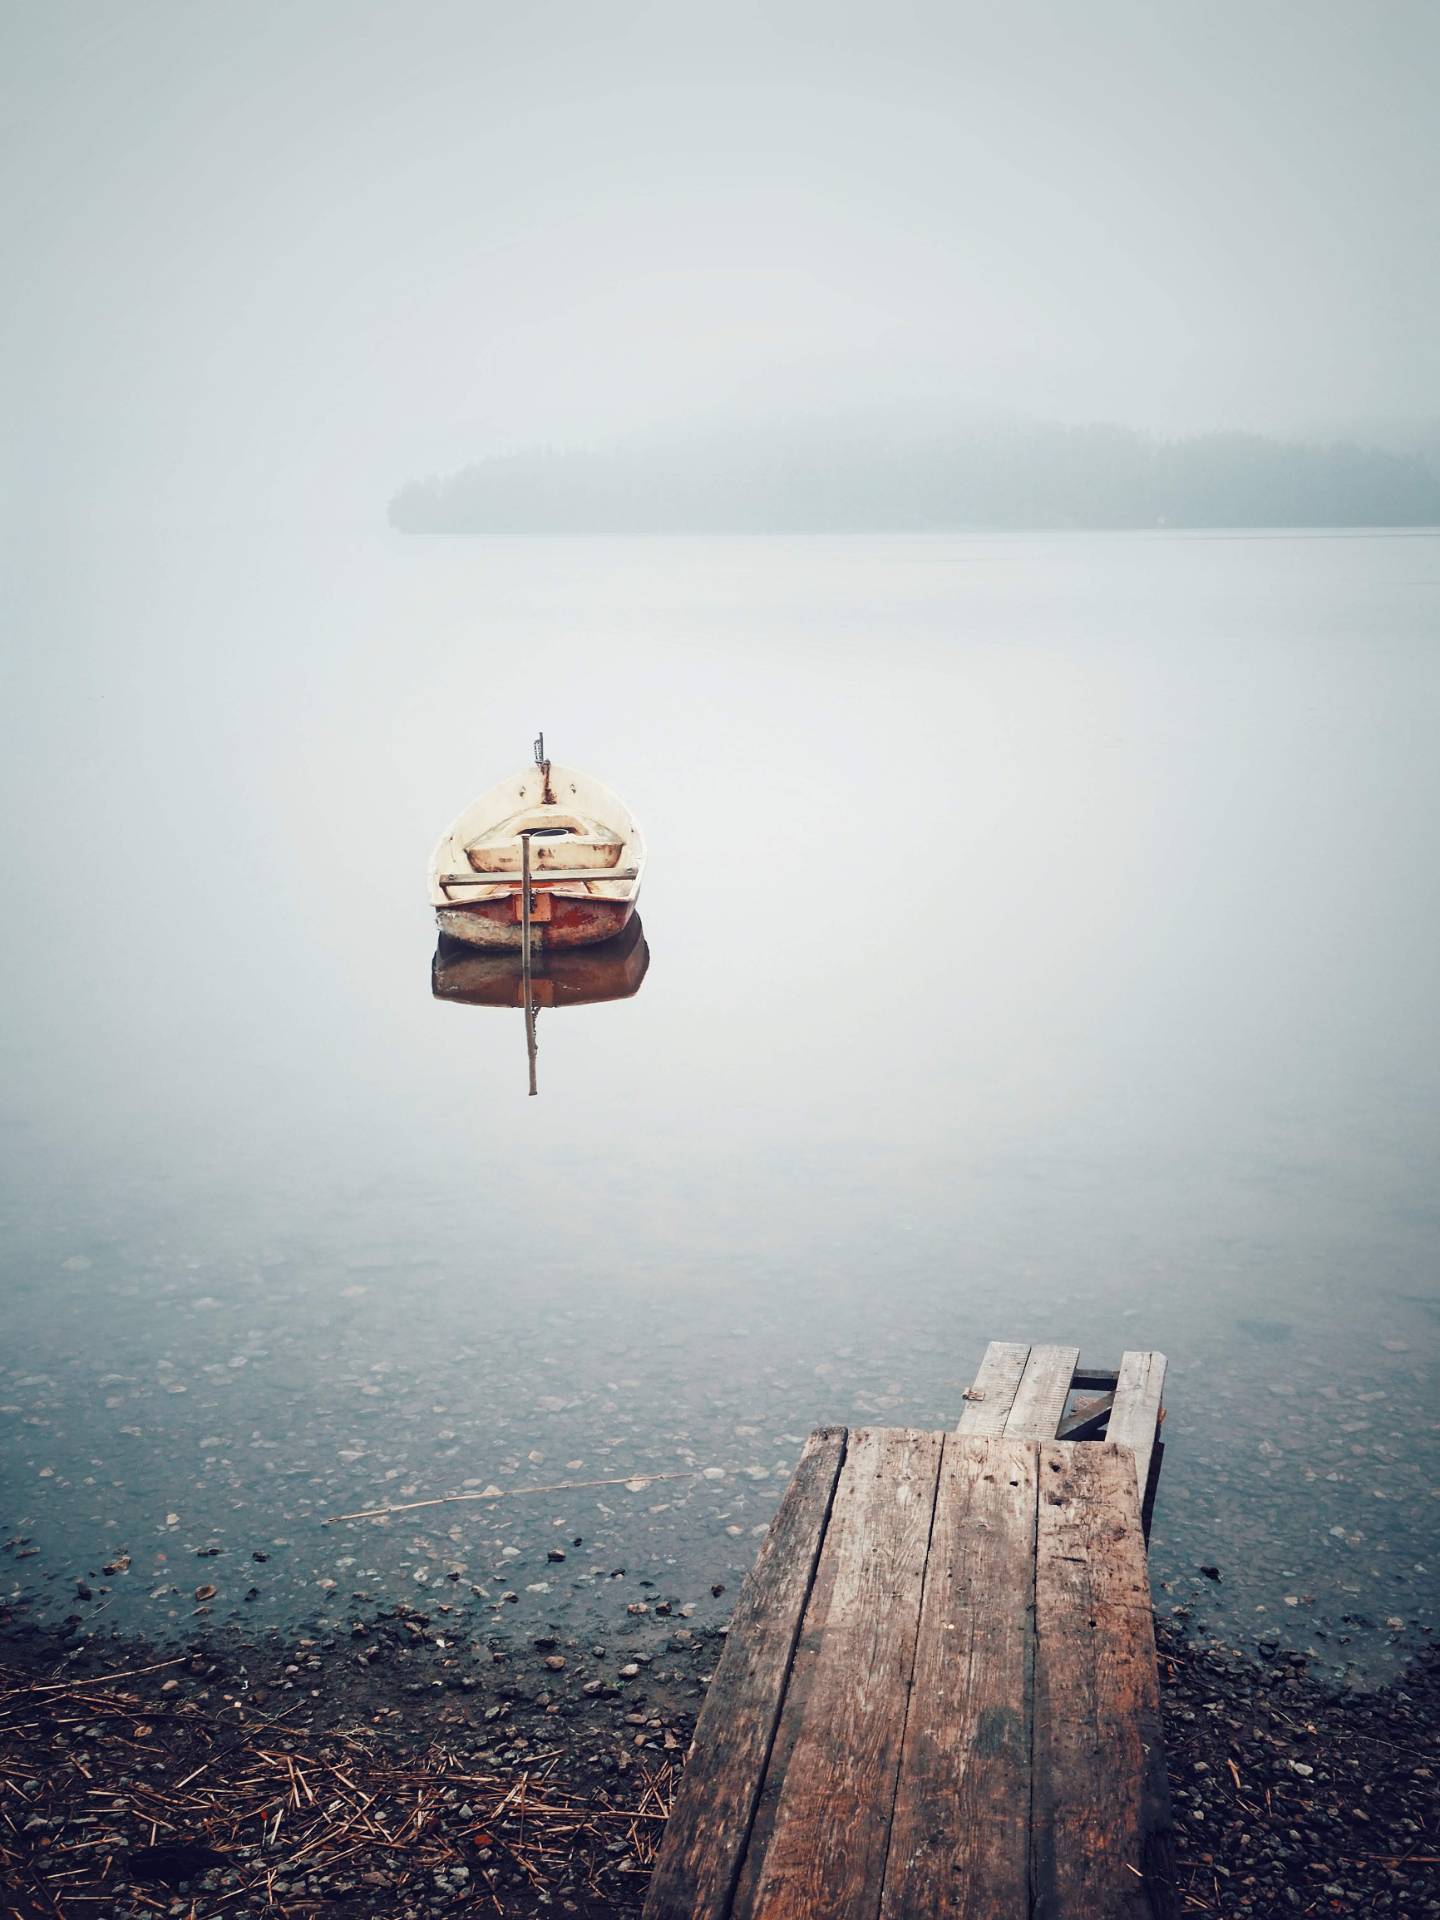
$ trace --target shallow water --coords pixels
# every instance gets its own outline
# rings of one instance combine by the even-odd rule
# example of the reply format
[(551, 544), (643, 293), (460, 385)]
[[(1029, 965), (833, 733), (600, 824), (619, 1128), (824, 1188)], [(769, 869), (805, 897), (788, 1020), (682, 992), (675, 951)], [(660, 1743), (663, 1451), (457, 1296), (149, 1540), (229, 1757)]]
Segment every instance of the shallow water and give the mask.
[[(1145, 1345), (1170, 1355), (1168, 1444), (1151, 1549), (1158, 1599), (1229, 1635), (1282, 1638), (1373, 1677), (1425, 1623), (1433, 1520), (1437, 1095), (1440, 1034), (1434, 1011), (1440, 541), (1431, 536), (1178, 536), (454, 542), (248, 534), (53, 539), (10, 556), (22, 641), (10, 677), (6, 1124), (5, 1588), (35, 1615), (173, 1635), (212, 1619), (295, 1626), (428, 1591), (524, 1632), (599, 1618), (622, 1590), (723, 1619), (808, 1426), (827, 1421), (948, 1425), (989, 1338), (1077, 1340), (1092, 1365)], [(614, 784), (648, 830), (647, 973), (634, 997), (541, 1011), (538, 1100), (528, 1100), (522, 1014), (434, 999), (424, 860), (459, 806), (525, 758), (541, 725), (552, 753)], [(598, 1480), (620, 1483), (423, 1508), (379, 1523), (325, 1520), (384, 1503)]]

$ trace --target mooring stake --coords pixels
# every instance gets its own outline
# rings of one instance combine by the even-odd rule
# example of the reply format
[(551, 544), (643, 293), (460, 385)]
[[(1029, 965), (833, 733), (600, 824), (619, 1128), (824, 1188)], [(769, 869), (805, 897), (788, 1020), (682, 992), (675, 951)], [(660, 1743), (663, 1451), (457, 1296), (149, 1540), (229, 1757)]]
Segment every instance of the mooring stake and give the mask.
[(522, 872), (522, 971), (527, 1049), (529, 1068), (529, 1092), (532, 1097), (537, 1094), (537, 1049), (532, 971), (532, 922), (530, 836), (528, 830), (520, 833)]

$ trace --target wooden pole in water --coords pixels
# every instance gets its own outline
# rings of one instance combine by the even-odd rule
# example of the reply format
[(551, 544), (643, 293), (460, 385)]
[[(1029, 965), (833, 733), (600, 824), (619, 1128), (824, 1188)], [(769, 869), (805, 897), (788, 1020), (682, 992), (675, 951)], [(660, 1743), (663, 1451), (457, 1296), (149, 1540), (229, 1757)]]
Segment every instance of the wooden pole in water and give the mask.
[(529, 1066), (529, 1092), (532, 1097), (537, 1094), (537, 1051), (532, 971), (532, 941), (530, 837), (527, 831), (520, 834), (522, 873), (522, 963), (527, 1051)]

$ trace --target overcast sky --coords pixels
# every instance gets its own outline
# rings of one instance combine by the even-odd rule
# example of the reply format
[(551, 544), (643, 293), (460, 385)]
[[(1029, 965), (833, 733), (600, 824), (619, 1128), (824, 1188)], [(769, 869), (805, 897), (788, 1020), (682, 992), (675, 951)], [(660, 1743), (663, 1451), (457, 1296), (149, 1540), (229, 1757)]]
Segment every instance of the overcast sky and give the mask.
[(622, 0), (2, 0), (4, 391), (21, 497), (176, 507), (213, 499), (228, 512), (377, 511), (399, 481), (503, 446), (863, 407), (992, 407), (1166, 428), (1230, 425), (1288, 428), (1440, 414), (1440, 5), (1426, 0), (963, 0), (943, 4)]

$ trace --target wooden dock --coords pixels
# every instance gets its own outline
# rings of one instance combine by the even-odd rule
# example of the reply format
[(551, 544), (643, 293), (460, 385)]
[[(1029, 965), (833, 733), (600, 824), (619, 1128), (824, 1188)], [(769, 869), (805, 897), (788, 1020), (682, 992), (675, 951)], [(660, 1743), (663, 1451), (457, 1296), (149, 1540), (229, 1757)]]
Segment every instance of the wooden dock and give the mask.
[(646, 1920), (1116, 1920), (1171, 1916), (1167, 1795), (1141, 1504), (1158, 1470), (1163, 1356), (1127, 1353), (1116, 1373), (1081, 1373), (1075, 1348), (991, 1346), (953, 1433), (831, 1428), (812, 1434), (737, 1605), (652, 1879)]

